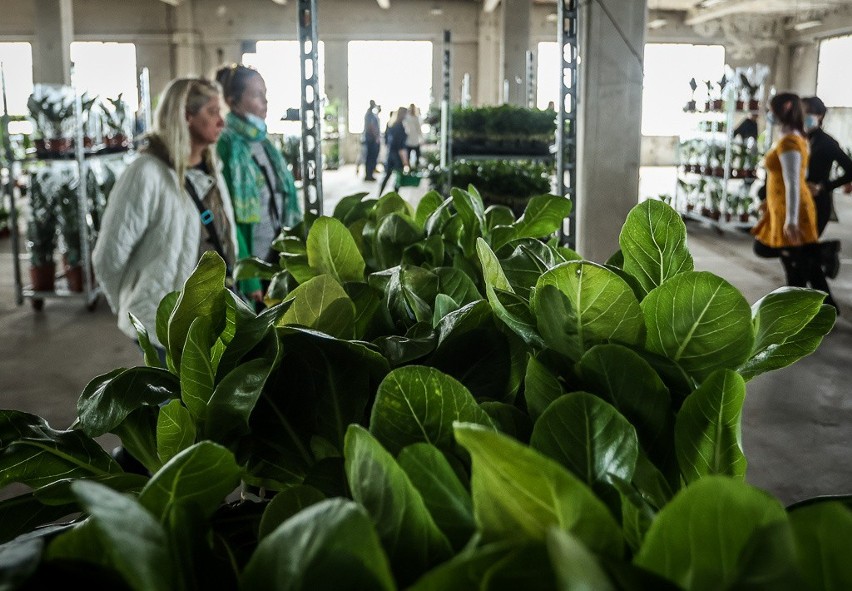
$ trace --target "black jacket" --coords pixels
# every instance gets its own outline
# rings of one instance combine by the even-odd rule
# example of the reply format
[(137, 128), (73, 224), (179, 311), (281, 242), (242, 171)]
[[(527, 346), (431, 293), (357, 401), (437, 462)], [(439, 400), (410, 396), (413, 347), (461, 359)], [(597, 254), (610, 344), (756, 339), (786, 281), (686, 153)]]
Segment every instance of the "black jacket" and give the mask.
[[(810, 148), (810, 156), (807, 177), (807, 182), (821, 184), (825, 187), (824, 192), (830, 193), (835, 189), (852, 181), (852, 160), (843, 150), (835, 139), (820, 127), (808, 133)], [(830, 177), (835, 161), (843, 171), (842, 175), (832, 180)]]

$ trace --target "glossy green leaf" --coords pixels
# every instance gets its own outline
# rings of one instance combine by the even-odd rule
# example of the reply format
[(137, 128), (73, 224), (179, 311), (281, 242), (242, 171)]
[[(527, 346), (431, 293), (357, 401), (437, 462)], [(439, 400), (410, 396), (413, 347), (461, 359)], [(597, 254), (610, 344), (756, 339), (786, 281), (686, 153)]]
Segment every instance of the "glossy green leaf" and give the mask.
[(209, 401), (203, 431), (205, 438), (224, 443), (229, 436), (243, 434), (249, 432), (249, 419), (255, 407), (275, 361), (267, 358), (258, 358), (247, 362), (239, 366), (227, 375), (217, 386)]
[(329, 275), (320, 275), (301, 285), (291, 292), (285, 301), (293, 301), (278, 325), (298, 325), (318, 330), (340, 338), (350, 338), (354, 335), (355, 307), (339, 282)]
[(186, 281), (168, 321), (168, 350), (174, 362), (175, 367), (179, 368), (185, 341), (192, 322), (199, 317), (207, 318), (210, 323), (211, 334), (217, 334), (223, 330), (225, 321), (226, 295), (225, 280), (226, 270), (225, 263), (215, 251), (207, 251), (202, 256), (194, 271)]
[(527, 203), (524, 213), (514, 225), (515, 229), (515, 239), (522, 238), (542, 238), (554, 233), (560, 229), (564, 220), (568, 217), (572, 209), (572, 203), (569, 199), (555, 195), (539, 195), (531, 198)]
[(437, 334), (431, 330), (426, 330), (427, 323), (417, 323), (408, 330), (404, 336), (393, 336), (380, 337), (373, 342), (393, 368), (404, 365), (425, 357), (434, 351), (437, 345)]
[(501, 267), (515, 292), (528, 298), (531, 290), (536, 284), (542, 274), (558, 265), (572, 259), (566, 259), (555, 249), (550, 247), (538, 240), (517, 240), (510, 245), (514, 248), (509, 256), (503, 256), (500, 261)]
[(234, 491), (239, 482), (240, 470), (231, 452), (217, 444), (204, 440), (180, 452), (154, 474), (139, 496), (139, 502), (158, 519), (162, 520), (171, 506), (177, 504), (190, 504), (207, 517), (211, 516), (227, 496)]
[(754, 341), (750, 308), (740, 291), (723, 279), (708, 272), (684, 272), (667, 281), (661, 286), (651, 291), (642, 303), (647, 329), (646, 347), (652, 352), (663, 355), (676, 362), (699, 382), (718, 369), (735, 369), (749, 357)]
[(430, 567), (450, 557), (452, 553), (449, 543), (432, 518), (420, 494), (392, 456), (364, 428), (352, 424), (347, 431), (344, 451), (346, 472), (353, 499), (365, 507), (375, 524), (379, 536), (392, 564), (397, 581), (401, 584), (408, 584)]
[(316, 488), (305, 485), (300, 485), (279, 492), (273, 497), (264, 510), (259, 529), (258, 536), (261, 540), (271, 534), (283, 523), (304, 509), (322, 502), (326, 498), (324, 494)]
[(499, 432), (506, 434), (523, 443), (528, 443), (532, 434), (533, 424), (528, 414), (509, 403), (494, 401), (485, 401), (480, 403), (480, 407), (486, 412)]
[(422, 230), (409, 217), (392, 212), (380, 221), (377, 230), (374, 245), (375, 257), (379, 267), (385, 269), (398, 265), (402, 262), (403, 254), (406, 248), (422, 240), (423, 236)]
[(813, 290), (799, 288), (785, 287), (774, 291), (761, 299), (752, 306), (753, 321), (755, 332), (755, 343), (749, 359), (743, 364), (739, 370), (746, 380), (764, 372), (785, 367), (816, 350), (823, 338), (833, 327), (836, 317), (836, 310), (831, 306), (823, 306), (824, 294)]
[(113, 566), (133, 588), (140, 591), (171, 588), (174, 581), (174, 564), (169, 551), (168, 540), (162, 525), (137, 500), (116, 492), (101, 484), (82, 480), (72, 483), (72, 488), (91, 519)]
[(468, 542), (475, 529), (471, 497), (442, 452), (435, 446), (425, 443), (417, 443), (406, 447), (398, 454), (397, 461), (421, 496), (434, 521), (455, 549), (460, 549)]
[(486, 285), (494, 289), (499, 289), (505, 291), (514, 292), (495, 254), (484, 240), (480, 238), (476, 243), (476, 249)]
[(490, 205), (485, 209), (486, 226), (490, 232), (498, 226), (510, 226), (515, 223), (515, 215), (513, 211), (510, 207), (502, 205)]
[(441, 235), (445, 229), (446, 226), (453, 217), (452, 212), (452, 198), (448, 198), (434, 211), (427, 217), (424, 227), (427, 236)]
[(467, 388), (453, 378), (431, 367), (409, 366), (392, 370), (380, 384), (370, 419), (370, 431), (391, 453), (396, 454), (404, 447), (419, 442), (429, 443), (445, 451), (452, 451), (454, 443), (452, 426), (455, 420), (491, 426), (491, 421), (485, 412), (480, 408)]
[(557, 377), (543, 364), (535, 358), (531, 356), (528, 361), (524, 381), (524, 391), (528, 411), (533, 421), (537, 421), (546, 408), (554, 401), (566, 393)]
[(594, 555), (578, 540), (566, 531), (551, 527), (547, 534), (547, 548), (557, 581), (557, 589), (565, 591), (615, 591), (616, 589)]
[(811, 589), (852, 589), (852, 563), (849, 559), (849, 549), (852, 538), (852, 510), (838, 502), (826, 502), (803, 507), (792, 511), (789, 516), (795, 542), (798, 566)]
[(142, 366), (129, 369), (117, 369), (93, 379), (84, 389), (77, 403), (77, 411), (80, 428), (90, 436), (97, 437), (111, 431), (136, 409), (144, 405), (157, 405), (170, 399), (178, 397), (180, 393), (180, 384), (176, 376), (165, 370)]
[(555, 527), (569, 531), (593, 551), (621, 557), (623, 541), (619, 528), (604, 505), (589, 488), (562, 466), (537, 452), (505, 436), (480, 426), (459, 423), (455, 427), (456, 440), (471, 453), (472, 461), (471, 486), (475, 517), (485, 540), (544, 540), (549, 529)]
[(531, 302), (533, 310), (536, 314), (538, 309), (537, 294), (544, 286), (551, 285), (557, 288), (568, 297), (575, 315), (572, 319), (576, 324), (570, 329), (584, 349), (590, 345), (606, 341), (615, 341), (628, 344), (639, 343), (644, 333), (642, 311), (631, 288), (616, 274), (601, 266), (587, 262), (569, 262), (558, 266), (545, 273), (539, 278)]
[(396, 590), (387, 559), (372, 523), (362, 507), (346, 499), (330, 499), (316, 504), (300, 512), (285, 522), (262, 540), (243, 571), (240, 588), (258, 591), (360, 591), (364, 590), (391, 591)]
[(411, 217), (415, 214), (411, 205), (397, 193), (392, 191), (387, 193), (376, 201), (371, 214), (378, 223), (385, 217), (394, 213), (402, 214)]
[[(47, 505), (32, 492), (27, 492), (0, 501), (0, 522), (3, 526), (0, 530), (0, 589), (7, 579), (6, 574), (14, 576), (14, 572), (4, 570), (8, 565), (7, 560), (17, 560), (15, 545), (23, 540), (18, 539), (14, 544), (8, 543), (20, 537), (25, 539), (34, 532), (43, 531), (46, 525), (58, 521), (64, 517), (79, 512), (79, 508), (76, 503), (59, 503)], [(41, 558), (41, 548), (37, 553), (37, 557)], [(12, 554), (5, 554), (8, 550)], [(70, 481), (68, 484), (70, 492)]]
[(257, 278), (269, 281), (275, 274), (281, 270), (280, 266), (276, 263), (274, 265), (264, 260), (254, 257), (249, 257), (238, 260), (235, 264), (233, 271), (233, 278), (236, 280), (241, 280)]
[(195, 443), (197, 430), (195, 423), (189, 410), (178, 400), (172, 400), (161, 408), (157, 418), (157, 453), (161, 462), (165, 463), (182, 451)]
[(100, 444), (79, 430), (60, 431), (52, 429), (44, 419), (31, 414), (10, 410), (0, 410), (0, 488), (14, 482), (25, 484), (33, 488), (39, 488), (61, 478), (84, 478), (119, 473), (121, 469)]
[(194, 418), (199, 419), (205, 416), (206, 407), (214, 388), (214, 373), (210, 359), (211, 339), (209, 319), (202, 317), (197, 317), (190, 326), (185, 343), (180, 369), (181, 398)]
[(564, 465), (589, 486), (605, 482), (610, 474), (628, 481), (632, 479), (638, 455), (638, 439), (634, 428), (615, 408), (597, 396), (583, 392), (574, 392), (561, 397), (548, 406), (535, 424), (531, 440), (531, 447)]
[(625, 538), (634, 554), (640, 549), (645, 536), (655, 516), (656, 512), (651, 504), (645, 497), (636, 485), (616, 477), (610, 476), (609, 483), (619, 492), (622, 528)]
[(482, 582), (494, 565), (519, 552), (522, 547), (516, 544), (501, 542), (467, 549), (423, 575), (408, 591), (467, 591), (484, 588)]
[[(287, 271), (295, 280), (298, 284), (303, 284), (309, 281), (309, 280), (322, 274), (319, 269), (312, 267), (309, 262), (307, 254), (300, 254), (292, 255), (286, 254), (282, 256), (282, 261)], [(276, 275), (271, 284), (269, 292), (274, 294), (273, 287), (279, 288), (275, 284), (277, 279), (281, 275)]]
[(637, 565), (660, 575), (687, 589), (698, 591), (730, 588), (740, 576), (740, 557), (753, 534), (761, 528), (787, 519), (784, 508), (769, 494), (737, 480), (719, 476), (707, 476), (682, 490), (658, 514), (647, 533), (644, 544), (634, 561)]
[(339, 200), (333, 211), (333, 217), (348, 225), (363, 215), (376, 204), (374, 199), (364, 200), (364, 198), (370, 194), (365, 192), (362, 192), (346, 196)]
[(440, 207), (444, 200), (440, 194), (436, 191), (429, 191), (421, 197), (416, 208), (415, 221), (420, 227), (425, 229), (426, 222), (430, 216)]
[(169, 320), (174, 310), (180, 296), (180, 291), (175, 291), (167, 294), (160, 302), (157, 308), (155, 333), (158, 339), (168, 353), (169, 349), (168, 340), (168, 328)]
[(433, 314), (432, 323), (433, 327), (437, 327), (440, 324), (441, 320), (449, 314), (459, 309), (460, 305), (448, 295), (440, 293), (436, 296)]
[(314, 223), (306, 240), (308, 261), (309, 265), (320, 273), (329, 275), (340, 283), (347, 281), (364, 281), (365, 263), (354, 240), (344, 224), (333, 217), (320, 217)]
[(128, 311), (130, 321), (136, 331), (138, 342), (143, 351), (145, 364), (150, 367), (154, 367), (158, 368), (162, 367), (158, 354), (151, 342), (147, 329), (137, 317)]
[(675, 431), (677, 460), (686, 482), (692, 482), (711, 474), (716, 474), (744, 479), (747, 463), (742, 449), (741, 432), (741, 420), (746, 391), (744, 379), (737, 373), (730, 370), (719, 370), (708, 377), (685, 401), (677, 416)]
[(447, 295), (460, 305), (464, 305), (479, 300), (484, 299), (468, 274), (458, 269), (447, 267), (441, 267), (434, 270), (437, 275), (439, 280), (438, 289), (439, 293)]
[(567, 295), (552, 285), (545, 285), (535, 291), (533, 313), (537, 329), (545, 346), (570, 360), (578, 360), (583, 354), (585, 347), (577, 328), (582, 325), (582, 321)]
[(674, 209), (658, 200), (648, 199), (633, 208), (628, 215), (619, 237), (619, 241), (624, 260), (623, 269), (628, 273), (636, 277), (646, 292), (651, 291), (676, 275), (694, 270), (694, 263), (686, 244), (686, 227), (680, 216)]
[(466, 256), (472, 256), (477, 248), (476, 243), (481, 237), (486, 227), (485, 210), (484, 205), (478, 194), (462, 190), (458, 188), (452, 188), (451, 193), (453, 204), (464, 226), (464, 231), (461, 237), (461, 247)]

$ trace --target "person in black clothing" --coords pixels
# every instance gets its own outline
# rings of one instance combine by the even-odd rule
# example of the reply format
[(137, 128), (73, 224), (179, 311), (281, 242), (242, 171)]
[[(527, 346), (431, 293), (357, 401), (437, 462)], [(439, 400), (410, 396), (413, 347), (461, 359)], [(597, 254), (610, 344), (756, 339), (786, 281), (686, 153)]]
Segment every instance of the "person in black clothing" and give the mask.
[(378, 195), (380, 198), (388, 181), (394, 171), (403, 171), (409, 166), (408, 159), (408, 153), (406, 146), (407, 135), (404, 126), (404, 122), (408, 112), (408, 108), (400, 107), (396, 113), (396, 117), (393, 123), (386, 131), (387, 158), (385, 166), (385, 173), (379, 188)]
[(734, 137), (738, 136), (745, 140), (749, 138), (753, 138), (756, 140), (758, 137), (757, 112), (753, 112), (743, 119), (735, 129), (733, 133)]
[(378, 116), (379, 107), (374, 100), (370, 100), (369, 107), (365, 114), (364, 121), (364, 130), (362, 138), (362, 142), (365, 147), (365, 181), (375, 181), (374, 174), (376, 167), (380, 149), (381, 135)]
[[(837, 140), (823, 130), (822, 126), (827, 110), (822, 100), (815, 96), (803, 98), (806, 113), (805, 128), (809, 140), (810, 156), (807, 174), (808, 185), (814, 197), (817, 215), (817, 233), (821, 236), (830, 219), (834, 219), (833, 193), (835, 189), (852, 181), (852, 160), (840, 146)], [(835, 278), (839, 270), (839, 259), (840, 243), (837, 239), (823, 242), (821, 248), (823, 265), (826, 275), (830, 278)], [(842, 175), (834, 179), (830, 178), (835, 161), (843, 171)]]

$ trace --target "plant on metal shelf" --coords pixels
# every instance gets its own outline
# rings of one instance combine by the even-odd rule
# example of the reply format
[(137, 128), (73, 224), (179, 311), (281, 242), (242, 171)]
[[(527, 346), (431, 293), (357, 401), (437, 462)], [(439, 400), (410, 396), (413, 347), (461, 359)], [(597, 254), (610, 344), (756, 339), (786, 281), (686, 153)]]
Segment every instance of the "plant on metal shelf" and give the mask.
[(55, 282), (55, 267), (54, 256), (57, 244), (58, 198), (60, 187), (58, 178), (50, 169), (44, 168), (39, 170), (33, 175), (29, 195), (30, 214), (27, 226), (27, 241), (30, 258), (30, 273), (32, 286), (35, 291), (53, 291)]
[(81, 255), (82, 249), (79, 208), (78, 190), (79, 178), (68, 170), (62, 177), (58, 187), (57, 198), (59, 230), (64, 247), (63, 257), (64, 271), (69, 291), (80, 293), (83, 289), (83, 279)]
[(133, 121), (129, 106), (123, 99), (123, 93), (119, 93), (116, 98), (107, 97), (107, 103), (100, 103), (101, 111), (103, 119), (107, 126), (108, 130), (105, 139), (106, 147), (111, 150), (123, 150), (130, 147), (130, 136), (132, 132)]
[(501, 105), (496, 107), (454, 108), (452, 116), (452, 149), (454, 155), (472, 154), (513, 155), (549, 155), (551, 147), (555, 139), (556, 124), (554, 111), (550, 110), (529, 109), (510, 105)]
[[(487, 211), (473, 187), (445, 199), (430, 193), (414, 211), (393, 193), (377, 201), (354, 195), (342, 200), (331, 217), (307, 218), (278, 241), (290, 291), (258, 316), (225, 287), (225, 262), (207, 252), (184, 287), (159, 303), (156, 331), (167, 352), (163, 368), (143, 326), (137, 327), (147, 366), (112, 371), (92, 380), (78, 400), (78, 419), (70, 430), (56, 431), (37, 416), (10, 410), (0, 412), (0, 485), (19, 481), (34, 490), (0, 503), (0, 555), (8, 556), (7, 577), (28, 590), (85, 581), (89, 586), (140, 589), (408, 589), (416, 591), (481, 588), (705, 589), (738, 587), (758, 581), (762, 588), (841, 588), (852, 580), (846, 540), (852, 535), (852, 512), (829, 497), (786, 508), (769, 494), (747, 484), (739, 424), (748, 380), (813, 352), (836, 318), (819, 291), (783, 288), (750, 306), (740, 292), (718, 276), (694, 271), (683, 222), (673, 209), (654, 199), (636, 206), (622, 228), (619, 251), (605, 264), (592, 263), (544, 238), (556, 230), (568, 212), (559, 196), (533, 200), (520, 220), (501, 208)], [(126, 473), (93, 438), (115, 432), (148, 473)], [(242, 269), (271, 267), (259, 260)]]

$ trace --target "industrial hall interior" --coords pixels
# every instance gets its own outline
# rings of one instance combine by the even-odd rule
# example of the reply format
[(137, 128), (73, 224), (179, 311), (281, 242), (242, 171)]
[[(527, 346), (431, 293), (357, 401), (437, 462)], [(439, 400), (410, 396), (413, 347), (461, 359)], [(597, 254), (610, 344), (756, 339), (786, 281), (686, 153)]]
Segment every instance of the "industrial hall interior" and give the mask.
[(565, 590), (852, 590), (852, 77), (852, 0), (0, 0), (0, 589), (30, 591), (72, 586), (124, 590)]

